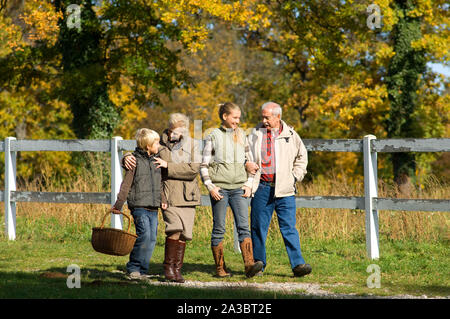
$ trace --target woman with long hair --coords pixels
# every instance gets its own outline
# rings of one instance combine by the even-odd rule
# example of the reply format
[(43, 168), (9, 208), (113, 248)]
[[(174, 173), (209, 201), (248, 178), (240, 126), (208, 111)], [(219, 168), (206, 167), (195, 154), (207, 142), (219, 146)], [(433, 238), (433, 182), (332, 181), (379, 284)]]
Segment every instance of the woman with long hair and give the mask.
[(219, 115), (222, 122), (221, 126), (213, 130), (206, 139), (200, 169), (201, 178), (209, 191), (212, 206), (213, 218), (213, 226), (211, 238), (211, 248), (215, 263), (217, 277), (226, 277), (231, 275), (225, 264), (223, 242), (224, 237), (227, 206), (230, 205), (234, 217), (244, 263), (244, 269), (247, 277), (252, 277), (264, 267), (261, 261), (254, 263), (252, 243), (249, 227), (248, 210), (248, 198), (251, 192), (250, 188), (243, 185), (247, 180), (247, 173), (245, 169), (245, 133), (239, 126), (241, 111), (238, 105), (228, 102), (219, 105)]

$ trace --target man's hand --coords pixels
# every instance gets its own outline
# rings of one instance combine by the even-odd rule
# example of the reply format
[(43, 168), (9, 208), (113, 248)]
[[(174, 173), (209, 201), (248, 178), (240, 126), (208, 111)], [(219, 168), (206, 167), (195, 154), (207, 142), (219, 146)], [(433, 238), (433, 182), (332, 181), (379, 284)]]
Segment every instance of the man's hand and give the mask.
[(161, 203), (161, 207), (164, 211), (165, 210), (168, 208), (168, 204), (166, 203)]
[(155, 168), (161, 168), (159, 167), (165, 168), (169, 167), (168, 166), (167, 162), (161, 159), (162, 158), (155, 157), (154, 160), (155, 158), (154, 164), (160, 164)]
[(242, 189), (244, 190), (244, 194), (241, 196), (246, 198), (250, 197), (251, 193), (251, 188), (247, 186), (243, 186)]
[(131, 170), (135, 168), (136, 166), (136, 159), (133, 155), (129, 155), (124, 158), (124, 163), (125, 167), (127, 170)]
[(251, 174), (253, 175), (256, 174), (256, 173), (259, 169), (259, 167), (256, 163), (252, 162), (247, 162), (245, 165), (246, 171)]
[(216, 187), (210, 191), (210, 193), (213, 199), (217, 201), (221, 200), (224, 197), (219, 193), (220, 187)]

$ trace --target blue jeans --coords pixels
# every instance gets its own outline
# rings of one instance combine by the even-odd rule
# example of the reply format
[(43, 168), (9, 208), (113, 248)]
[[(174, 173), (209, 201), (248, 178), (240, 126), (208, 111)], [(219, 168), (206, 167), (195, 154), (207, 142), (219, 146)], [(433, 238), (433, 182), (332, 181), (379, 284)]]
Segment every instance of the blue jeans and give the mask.
[(242, 242), (245, 238), (250, 237), (250, 234), (248, 218), (248, 199), (243, 197), (244, 191), (240, 187), (235, 189), (221, 189), (218, 193), (224, 197), (221, 200), (217, 201), (210, 196), (212, 206), (213, 218), (213, 226), (211, 238), (211, 246), (216, 246), (223, 240), (225, 232), (227, 206), (230, 205), (234, 218), (238, 235), (239, 242)]
[(158, 221), (158, 211), (151, 211), (141, 208), (136, 208), (131, 213), (134, 219), (134, 223), (135, 225), (137, 238), (133, 248), (130, 254), (129, 262), (126, 264), (126, 268), (129, 273), (134, 272), (138, 272), (141, 274), (147, 274), (150, 260), (156, 244)]
[(274, 209), (276, 211), (280, 229), (290, 262), (292, 268), (305, 263), (301, 253), (299, 234), (296, 228), (296, 211), (295, 196), (275, 198), (274, 193), (275, 188), (270, 186), (266, 185), (260, 183), (258, 188), (251, 202), (251, 234), (253, 246), (253, 253), (255, 261), (262, 261), (265, 268), (266, 264), (266, 253), (265, 244)]

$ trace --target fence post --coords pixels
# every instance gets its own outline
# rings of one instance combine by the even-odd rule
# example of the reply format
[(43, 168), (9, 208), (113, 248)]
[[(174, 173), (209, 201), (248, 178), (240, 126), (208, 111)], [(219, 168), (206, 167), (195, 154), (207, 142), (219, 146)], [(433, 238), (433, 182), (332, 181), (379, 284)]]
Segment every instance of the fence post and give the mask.
[(242, 253), (241, 252), (239, 241), (239, 235), (238, 235), (236, 223), (233, 220), (233, 227), (234, 245), (234, 251), (238, 253)]
[(366, 221), (365, 219), (366, 235), (366, 247), (368, 255), (370, 259), (379, 259), (379, 234), (378, 211), (373, 206), (373, 198), (378, 196), (377, 193), (377, 153), (371, 151), (371, 141), (377, 138), (373, 135), (365, 135), (363, 141), (364, 171), (364, 181), (365, 203)]
[(5, 140), (5, 190), (4, 194), (5, 210), (5, 228), (6, 234), (9, 240), (15, 240), (16, 236), (16, 203), (11, 200), (11, 192), (16, 190), (16, 152), (11, 150), (11, 142), (17, 139), (14, 137), (6, 137)]
[[(123, 177), (122, 176), (122, 171), (120, 162), (122, 158), (122, 152), (118, 148), (118, 141), (123, 139), (121, 137), (117, 136), (112, 138), (111, 143), (111, 207), (116, 202), (117, 196), (119, 192)], [(123, 229), (123, 215), (111, 214), (111, 227), (118, 229)]]

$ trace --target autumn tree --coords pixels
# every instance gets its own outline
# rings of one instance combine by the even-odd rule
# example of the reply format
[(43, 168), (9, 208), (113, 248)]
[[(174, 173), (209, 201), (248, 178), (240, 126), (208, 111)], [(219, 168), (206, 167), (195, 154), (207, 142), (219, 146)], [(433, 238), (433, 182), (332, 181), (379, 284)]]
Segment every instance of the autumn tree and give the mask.
[(192, 86), (174, 89), (170, 95), (160, 95), (161, 107), (147, 108), (147, 117), (142, 119), (139, 123), (135, 123), (134, 127), (147, 125), (160, 131), (166, 128), (169, 112), (182, 112), (190, 116), (192, 125), (194, 120), (201, 120), (205, 135), (208, 129), (220, 125), (220, 120), (218, 114), (218, 104), (227, 101), (231, 101), (239, 105), (242, 111), (241, 124), (242, 128), (250, 128), (260, 122), (260, 106), (265, 102), (274, 98), (283, 91), (283, 79), (285, 75), (273, 62), (273, 54), (251, 49), (243, 42), (239, 26), (223, 22), (219, 19), (207, 16), (205, 23), (209, 26), (210, 34), (202, 49), (194, 52), (181, 55), (182, 62), (192, 78)]
[[(18, 139), (66, 139), (75, 137), (71, 129), (72, 114), (67, 104), (59, 100), (53, 89), (59, 86), (58, 73), (58, 65), (54, 47), (58, 30), (57, 21), (59, 17), (50, 3), (34, 0), (25, 1), (15, 0), (4, 1), (0, 14), (0, 116), (1, 120), (0, 131), (0, 137), (14, 136)], [(58, 152), (18, 152), (17, 157), (17, 171), (18, 179), (39, 178), (44, 171), (51, 172), (62, 179), (69, 174), (73, 173), (73, 168), (70, 163), (71, 158), (70, 154)], [(0, 164), (0, 171), (4, 171), (4, 166)]]
[[(383, 128), (380, 122), (387, 107), (384, 98), (386, 94), (377, 65), (383, 62), (389, 53), (384, 42), (376, 41), (376, 34), (366, 26), (366, 5), (364, 1), (329, 1), (312, 0), (308, 1), (272, 1), (264, 2), (270, 23), (268, 27), (244, 31), (248, 46), (272, 53), (278, 64), (285, 72), (285, 79), (280, 86), (284, 87), (284, 94), (278, 96), (280, 102), (285, 108), (286, 113), (296, 112), (297, 121), (290, 119), (303, 138), (359, 138), (368, 133), (383, 137)], [(334, 167), (334, 172), (342, 170), (345, 175), (360, 176), (354, 167), (362, 171), (361, 158), (357, 154), (351, 153), (338, 154), (334, 153), (311, 153), (310, 170), (315, 177), (321, 172), (327, 172), (329, 167)]]
[[(62, 17), (59, 21), (59, 34), (56, 46), (61, 55), (61, 68), (62, 86), (60, 92), (60, 97), (69, 104), (74, 115), (72, 125), (77, 138), (95, 139), (110, 138), (120, 119), (118, 110), (108, 97), (108, 84), (103, 45), (103, 32), (101, 24), (95, 12), (91, 1), (54, 1), (54, 3), (57, 12), (63, 12)], [(67, 11), (68, 5), (80, 5), (80, 28), (70, 26), (68, 19), (71, 18)]]
[[(259, 119), (259, 105), (266, 100), (274, 100), (284, 105), (283, 118), (297, 129), (303, 138), (361, 138), (367, 134), (374, 134), (379, 138), (401, 136), (405, 130), (418, 137), (448, 136), (449, 109), (448, 82), (422, 65), (427, 62), (448, 63), (448, 7), (443, 0), (394, 1), (378, 0), (345, 1), (335, 0), (271, 1), (253, 0), (228, 1), (166, 0), (156, 1), (136, 0), (89, 1), (85, 0), (69, 1), (79, 5), (81, 12), (80, 30), (68, 27), (67, 1), (8, 0), (2, 2), (0, 22), (0, 107), (6, 135), (47, 138), (82, 136), (88, 138), (105, 138), (114, 133), (131, 139), (137, 125), (150, 125), (160, 130), (166, 121), (168, 112), (185, 111), (194, 119), (203, 119), (206, 126), (217, 125), (216, 104), (231, 99), (244, 109), (244, 125), (254, 125)], [(361, 176), (362, 164), (360, 154), (312, 153), (310, 164), (311, 177), (333, 170), (352, 176)], [(378, 5), (381, 14), (379, 27), (372, 28), (368, 25), (369, 5)], [(435, 154), (415, 155), (417, 175), (423, 167), (431, 168)], [(411, 113), (401, 121), (396, 114), (404, 107), (407, 95), (415, 103)], [(416, 52), (425, 60), (415, 64), (417, 81), (404, 80), (414, 78), (412, 70), (405, 71)], [(379, 166), (381, 175), (392, 175), (392, 164), (380, 155)], [(408, 23), (416, 27), (407, 40), (403, 30), (409, 30)]]
[[(423, 129), (416, 112), (419, 104), (418, 93), (422, 83), (422, 77), (426, 70), (426, 52), (424, 48), (413, 46), (415, 42), (419, 41), (423, 38), (422, 29), (424, 22), (424, 15), (428, 14), (422, 10), (431, 8), (409, 0), (398, 0), (392, 2), (391, 7), (397, 16), (397, 22), (392, 26), (391, 39), (395, 54), (390, 61), (386, 78), (386, 82), (390, 104), (389, 116), (386, 121), (387, 138), (403, 138), (424, 137)], [(408, 187), (410, 178), (415, 179), (416, 163), (415, 153), (395, 153), (391, 155), (395, 182), (403, 188)]]
[[(69, 1), (8, 0), (1, 2), (1, 37), (0, 54), (1, 112), (5, 113), (5, 135), (16, 135), (20, 138), (50, 138), (73, 137), (74, 132), (80, 138), (104, 138), (110, 136), (115, 130), (128, 133), (126, 127), (130, 120), (142, 118), (144, 109), (160, 104), (158, 95), (167, 94), (175, 87), (186, 87), (190, 85), (189, 75), (179, 62), (180, 53), (184, 51), (195, 52), (201, 48), (208, 34), (207, 27), (198, 21), (197, 16), (202, 12), (219, 16), (228, 21), (238, 19), (258, 22), (258, 16), (254, 17), (240, 2), (226, 3), (211, 1), (128, 1), (124, 0), (106, 1), (70, 1), (70, 4), (78, 5), (81, 13), (79, 28), (70, 28), (67, 22), (70, 14), (67, 10)], [(119, 125), (119, 113), (125, 120)], [(55, 160), (47, 162), (56, 164), (51, 167), (59, 167)], [(60, 112), (52, 113), (57, 106)], [(72, 130), (66, 125), (71, 122)], [(23, 116), (29, 108), (30, 113)]]
[[(443, 1), (338, 1), (307, 0), (303, 1), (265, 1), (260, 3), (266, 8), (269, 25), (245, 32), (248, 44), (261, 50), (273, 52), (289, 77), (286, 99), (279, 101), (287, 107), (297, 110), (301, 123), (299, 131), (303, 137), (340, 138), (361, 138), (366, 134), (374, 134), (379, 138), (393, 137), (393, 132), (403, 131), (402, 136), (412, 134), (416, 137), (437, 137), (445, 135), (445, 126), (448, 121), (448, 101), (432, 84), (438, 77), (424, 65), (427, 61), (448, 63), (449, 40), (447, 7)], [(361, 158), (352, 153), (319, 155), (311, 163), (312, 170), (323, 171), (341, 161), (350, 175), (355, 167), (362, 169)], [(399, 100), (404, 104), (414, 89), (424, 94), (415, 102), (418, 106), (407, 117), (399, 118)], [(376, 5), (380, 13), (378, 26), (370, 27), (368, 22), (370, 5)], [(400, 76), (407, 92), (398, 90), (401, 98), (394, 101), (393, 97), (394, 83)], [(392, 165), (381, 159), (380, 164), (384, 174)], [(412, 124), (402, 125), (405, 121), (418, 124), (412, 133)], [(412, 70), (405, 61), (417, 61)], [(441, 96), (433, 100), (429, 96)], [(435, 131), (430, 131), (429, 127), (436, 127)], [(432, 160), (421, 156), (421, 160)], [(392, 162), (400, 162), (394, 157)], [(397, 176), (398, 166), (394, 168)]]

